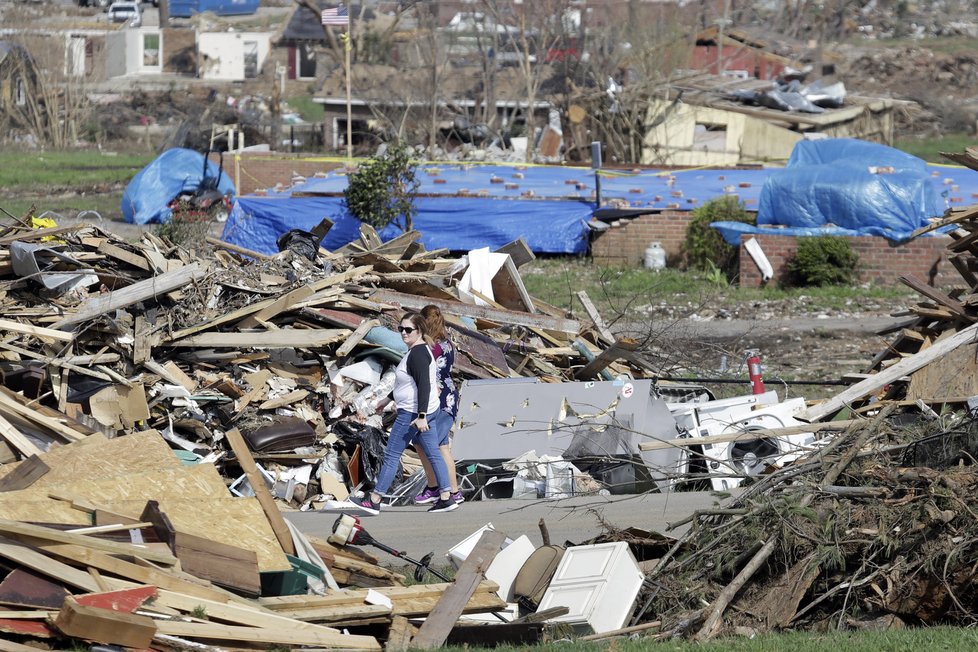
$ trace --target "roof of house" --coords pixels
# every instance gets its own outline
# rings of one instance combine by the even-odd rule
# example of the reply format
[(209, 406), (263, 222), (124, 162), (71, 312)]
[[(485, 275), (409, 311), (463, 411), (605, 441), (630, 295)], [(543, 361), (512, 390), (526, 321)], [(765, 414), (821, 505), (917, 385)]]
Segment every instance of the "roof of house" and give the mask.
[[(323, 27), (317, 15), (314, 19), (306, 7), (296, 4), (287, 16), (281, 29), (274, 40), (278, 42), (321, 42), (325, 40)], [(336, 7), (341, 4), (332, 0), (309, 0), (312, 4), (321, 10)], [(361, 10), (360, 5), (356, 4), (348, 8), (352, 20), (360, 17)], [(364, 8), (363, 19), (373, 19), (374, 13), (370, 8)], [(341, 31), (341, 28), (333, 28)]]
[(741, 79), (704, 73), (672, 80), (669, 85), (674, 92), (682, 91), (682, 103), (703, 106), (740, 113), (772, 121), (817, 127), (831, 125), (850, 120), (867, 109), (878, 111), (890, 109), (900, 102), (889, 98), (874, 98), (850, 94), (846, 94), (843, 107), (837, 108), (827, 108), (821, 113), (808, 113), (796, 111), (786, 111), (748, 104), (737, 100), (732, 95), (737, 91), (764, 91), (777, 89), (777, 82), (771, 80)]

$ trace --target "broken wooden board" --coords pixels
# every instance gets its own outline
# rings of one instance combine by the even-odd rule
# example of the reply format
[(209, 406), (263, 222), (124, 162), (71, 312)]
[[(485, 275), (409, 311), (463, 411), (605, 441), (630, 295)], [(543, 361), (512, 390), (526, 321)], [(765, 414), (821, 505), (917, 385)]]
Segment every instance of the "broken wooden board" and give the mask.
[[(46, 609), (60, 609), (66, 596), (70, 594), (63, 585), (35, 572), (15, 567), (0, 583), (0, 604), (25, 608)], [(0, 616), (5, 615), (0, 611)]]
[(381, 650), (381, 646), (373, 636), (299, 630), (289, 627), (283, 627), (274, 629), (224, 625), (213, 623), (194, 623), (174, 621), (157, 621), (159, 634), (187, 638), (223, 641), (237, 641), (268, 644), (299, 645), (350, 650)]
[(5, 493), (9, 491), (19, 491), (22, 489), (26, 489), (36, 482), (50, 470), (47, 465), (36, 455), (31, 455), (12, 471), (0, 479), (0, 493)]
[(77, 545), (112, 554), (142, 559), (169, 566), (176, 565), (177, 559), (171, 554), (140, 546), (82, 534), (77, 534), (56, 529), (27, 523), (4, 520), (0, 520), (0, 534), (9, 540), (22, 540), (61, 543)]
[(411, 648), (430, 649), (443, 645), (456, 621), (463, 612), (466, 604), (484, 577), (484, 573), (498, 553), (506, 538), (505, 533), (491, 529), (485, 531), (464, 561), (455, 578), (455, 582), (445, 592), (425, 621), (411, 643)]
[(580, 330), (580, 324), (576, 320), (553, 317), (548, 315), (526, 313), (464, 303), (402, 293), (389, 290), (379, 289), (370, 292), (370, 300), (398, 304), (404, 308), (419, 310), (429, 304), (436, 305), (444, 314), (483, 318), (501, 324), (518, 325), (575, 334)]
[(65, 330), (75, 325), (111, 312), (173, 291), (204, 277), (208, 272), (196, 262), (187, 266), (131, 285), (102, 295), (97, 295), (82, 304), (79, 310), (54, 324), (55, 329)]
[(166, 543), (175, 556), (180, 560), (181, 567), (185, 572), (248, 596), (257, 597), (261, 591), (261, 583), (257, 561), (257, 556), (254, 551), (206, 538), (177, 531), (165, 513), (161, 511), (158, 502), (150, 500), (147, 504), (140, 518), (152, 523), (157, 537)]
[(920, 352), (899, 362), (867, 379), (856, 384), (837, 395), (813, 406), (794, 416), (799, 420), (813, 422), (834, 414), (854, 401), (862, 398), (898, 378), (910, 374), (966, 344), (973, 343), (978, 335), (978, 324), (973, 324), (966, 328)]
[[(234, 497), (229, 495), (225, 498), (201, 500), (182, 497), (158, 497), (160, 507), (166, 514), (176, 531), (218, 541), (234, 542), (235, 545), (256, 552), (260, 572), (291, 570), (292, 566), (285, 555), (259, 503), (256, 498)], [(148, 499), (120, 501), (104, 505), (105, 509), (138, 519)]]
[(146, 648), (151, 644), (157, 632), (155, 621), (149, 617), (80, 604), (73, 597), (69, 597), (52, 624), (65, 635), (105, 644), (110, 644), (136, 648)]
[(271, 331), (243, 332), (208, 332), (169, 342), (168, 346), (180, 348), (215, 348), (256, 349), (269, 348), (274, 349), (319, 348), (343, 340), (350, 334), (347, 329), (280, 329)]
[[(368, 589), (346, 589), (326, 596), (304, 595), (265, 597), (259, 599), (260, 605), (283, 615), (301, 620), (318, 620), (320, 616), (326, 620), (334, 614), (333, 609), (366, 604)], [(435, 583), (422, 585), (402, 586), (382, 586), (371, 589), (390, 599), (393, 606), (393, 614), (411, 618), (424, 616), (430, 613), (453, 583)], [(495, 593), (500, 589), (496, 583), (482, 580), (464, 607), (463, 613), (479, 613), (505, 609), (507, 604)]]
[(30, 335), (45, 340), (61, 342), (73, 342), (76, 336), (74, 333), (66, 333), (65, 331), (24, 324), (20, 322), (4, 319), (0, 319), (0, 332), (9, 332)]
[(237, 429), (232, 429), (225, 434), (229, 444), (237, 459), (239, 465), (248, 478), (256, 497), (267, 517), (268, 521), (284, 552), (290, 554), (295, 554), (295, 549), (289, 529), (262, 477), (247, 445), (240, 433)]
[[(913, 373), (905, 398), (912, 401), (919, 399), (929, 402), (945, 397), (958, 396), (978, 396), (978, 363), (975, 358), (978, 354), (978, 344), (968, 344), (963, 346), (953, 355), (947, 355), (934, 361)], [(946, 332), (936, 342), (942, 341), (943, 337), (949, 336), (951, 332)]]
[(173, 569), (165, 569), (129, 562), (91, 548), (69, 544), (47, 543), (38, 543), (38, 549), (48, 554), (86, 567), (90, 567), (141, 584), (150, 584), (161, 589), (169, 589), (194, 598), (226, 602), (232, 596), (195, 578), (191, 579)]

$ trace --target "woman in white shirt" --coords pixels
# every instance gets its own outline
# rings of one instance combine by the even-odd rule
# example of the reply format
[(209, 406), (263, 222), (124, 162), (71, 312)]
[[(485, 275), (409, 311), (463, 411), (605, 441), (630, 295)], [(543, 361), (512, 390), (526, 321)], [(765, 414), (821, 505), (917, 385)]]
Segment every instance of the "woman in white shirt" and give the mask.
[(418, 443), (432, 464), (439, 490), (439, 499), (426, 511), (433, 512), (451, 511), (459, 507), (451, 495), (451, 486), (447, 467), (440, 453), (436, 438), (441, 429), (439, 419), (450, 418), (439, 409), (439, 399), (436, 362), (429, 346), (426, 321), (418, 314), (408, 311), (401, 320), (398, 330), (408, 350), (396, 368), (393, 396), (397, 412), (385, 449), (384, 460), (374, 489), (355, 503), (371, 515), (379, 514), (381, 496), (388, 491), (397, 471), (401, 456), (409, 443)]

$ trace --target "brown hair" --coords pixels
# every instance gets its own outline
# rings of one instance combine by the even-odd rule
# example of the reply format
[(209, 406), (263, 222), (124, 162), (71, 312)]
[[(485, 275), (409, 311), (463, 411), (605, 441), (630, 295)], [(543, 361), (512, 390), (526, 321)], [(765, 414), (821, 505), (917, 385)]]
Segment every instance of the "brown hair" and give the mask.
[(420, 314), (425, 320), (430, 337), (435, 341), (443, 341), (448, 339), (444, 319), (440, 310), (437, 306), (430, 304), (423, 307)]
[(425, 342), (431, 346), (433, 343), (430, 333), (430, 328), (428, 323), (422, 315), (416, 312), (410, 311), (406, 311), (399, 322), (408, 321), (413, 327), (417, 328)]

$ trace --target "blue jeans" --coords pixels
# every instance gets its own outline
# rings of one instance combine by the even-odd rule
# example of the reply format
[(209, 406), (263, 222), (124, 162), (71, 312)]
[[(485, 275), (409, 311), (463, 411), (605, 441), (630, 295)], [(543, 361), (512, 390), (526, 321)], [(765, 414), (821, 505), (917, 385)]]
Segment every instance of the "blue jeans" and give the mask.
[(428, 415), (429, 430), (423, 434), (410, 425), (418, 415), (398, 408), (396, 418), (391, 430), (385, 449), (383, 462), (374, 491), (379, 494), (385, 495), (393, 481), (400, 463), (400, 458), (409, 443), (419, 443), (431, 463), (439, 488), (443, 492), (449, 492), (451, 487), (447, 467), (439, 451), (438, 437), (448, 435), (442, 421), (450, 421), (450, 417), (440, 409)]

